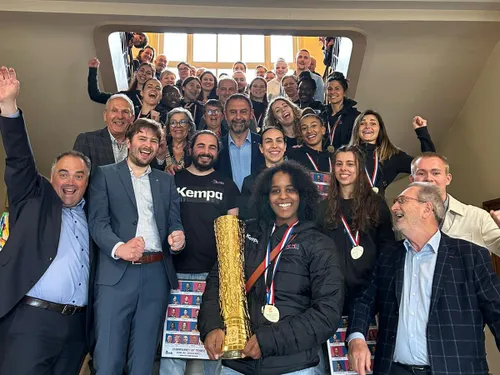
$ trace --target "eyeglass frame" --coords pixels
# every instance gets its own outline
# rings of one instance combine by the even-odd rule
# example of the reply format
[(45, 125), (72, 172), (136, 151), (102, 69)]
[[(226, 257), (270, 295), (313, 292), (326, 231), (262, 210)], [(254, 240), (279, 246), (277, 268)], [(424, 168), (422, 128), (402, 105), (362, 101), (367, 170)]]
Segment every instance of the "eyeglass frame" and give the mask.
[[(417, 198), (409, 197), (404, 195), (400, 195), (393, 200), (393, 204), (395, 204), (397, 203), (401, 205), (407, 203), (407, 200), (413, 200), (417, 201), (421, 203), (426, 203), (429, 201), (425, 201)], [(403, 201), (399, 201), (402, 199), (403, 199)]]
[(173, 120), (172, 119), (169, 123), (169, 127), (170, 126), (174, 128), (180, 127), (183, 128), (187, 128), (185, 127), (189, 126), (189, 121), (185, 119), (183, 119), (179, 121)]

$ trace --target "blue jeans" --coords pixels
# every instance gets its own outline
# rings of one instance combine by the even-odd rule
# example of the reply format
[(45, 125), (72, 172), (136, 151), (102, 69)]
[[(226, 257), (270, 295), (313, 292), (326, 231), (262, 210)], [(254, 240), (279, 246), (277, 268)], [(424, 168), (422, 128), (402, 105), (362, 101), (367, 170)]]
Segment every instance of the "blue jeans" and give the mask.
[[(316, 369), (312, 368), (308, 368), (306, 369), (284, 374), (281, 375), (314, 375)], [(223, 366), (222, 365), (222, 370), (220, 375), (244, 375), (227, 367)]]
[[(191, 366), (198, 368), (203, 368), (203, 375), (218, 375), (220, 372), (221, 361), (200, 360), (192, 359), (166, 358), (162, 358), (160, 365), (160, 375), (185, 375), (186, 367), (189, 361)], [(176, 277), (180, 280), (185, 280), (202, 281), (206, 280), (208, 273), (189, 274), (183, 273), (178, 273)]]

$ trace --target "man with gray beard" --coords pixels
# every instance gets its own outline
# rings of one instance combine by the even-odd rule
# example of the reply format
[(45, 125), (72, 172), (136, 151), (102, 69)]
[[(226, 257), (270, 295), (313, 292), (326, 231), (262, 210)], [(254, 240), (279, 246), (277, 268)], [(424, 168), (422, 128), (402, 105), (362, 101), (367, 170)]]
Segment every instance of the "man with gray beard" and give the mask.
[(222, 174), (233, 179), (240, 191), (245, 177), (260, 170), (264, 164), (264, 160), (262, 155), (259, 150), (260, 136), (249, 129), (251, 122), (254, 118), (252, 103), (248, 97), (242, 94), (234, 94), (227, 99), (225, 105), (225, 117), (230, 129), (229, 134), (221, 138), (222, 147), (215, 168), (218, 171)]

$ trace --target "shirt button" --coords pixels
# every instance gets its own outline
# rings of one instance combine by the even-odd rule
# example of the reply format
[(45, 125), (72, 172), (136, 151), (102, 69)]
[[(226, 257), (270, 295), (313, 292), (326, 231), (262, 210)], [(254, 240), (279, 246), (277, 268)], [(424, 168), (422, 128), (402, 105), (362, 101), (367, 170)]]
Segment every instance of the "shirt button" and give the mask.
[(413, 276), (416, 277), (417, 277), (417, 274), (414, 273)]
[(413, 334), (410, 335), (413, 339), (414, 335)]
[(414, 312), (411, 312), (412, 317), (414, 314), (415, 316)]
[(74, 299), (72, 302), (73, 303), (75, 303)]
[(75, 237), (78, 239), (78, 236)]
[(79, 286), (81, 286), (81, 283), (79, 283)]
[(412, 293), (413, 296), (417, 295), (415, 294), (417, 293)]

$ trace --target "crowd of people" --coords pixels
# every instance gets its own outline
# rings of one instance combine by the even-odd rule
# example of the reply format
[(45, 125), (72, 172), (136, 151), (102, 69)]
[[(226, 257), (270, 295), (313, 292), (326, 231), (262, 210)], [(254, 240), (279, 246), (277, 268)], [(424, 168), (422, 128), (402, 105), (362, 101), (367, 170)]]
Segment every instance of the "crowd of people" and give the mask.
[[(6, 176), (12, 232), (0, 255), (0, 285), (5, 286), (0, 296), (0, 374), (77, 374), (85, 355), (90, 352), (92, 372), (102, 375), (151, 374), (164, 323), (170, 290), (181, 280), (207, 280), (196, 328), (211, 360), (201, 361), (205, 374), (313, 375), (329, 372), (322, 346), (335, 333), (343, 315), (348, 317), (347, 337), (349, 367), (358, 373), (438, 375), (487, 374), (484, 327), (487, 323), (500, 349), (500, 282), (491, 265), (490, 253), (500, 254), (500, 212), (487, 212), (459, 201), (446, 192), (453, 178), (446, 157), (437, 153), (424, 118), (415, 115), (411, 125), (420, 143), (422, 154), (412, 157), (392, 143), (382, 116), (374, 110), (358, 111), (356, 102), (348, 96), (349, 82), (341, 72), (331, 71), (323, 78), (312, 69), (308, 50), (297, 51), (294, 74), (288, 75), (289, 64), (280, 57), (272, 69), (258, 65), (252, 82), (246, 82), (247, 64), (235, 61), (232, 76), (222, 75), (181, 62), (173, 72), (166, 57), (147, 45), (147, 35), (130, 33), (124, 43), (142, 48), (135, 60), (127, 53), (131, 76), (130, 89), (119, 93), (104, 93), (98, 88), (98, 59), (89, 61), (88, 90), (91, 100), (104, 104), (104, 128), (79, 134), (72, 150), (56, 156), (49, 181), (38, 174), (18, 101), (19, 85), (14, 69), (0, 68), (0, 129), (7, 157)], [(246, 221), (245, 274), (251, 333), (240, 360), (221, 360), (225, 332), (221, 312), (214, 220), (223, 215), (236, 215)], [(388, 206), (384, 192), (401, 172), (409, 174), (411, 184)], [(187, 360), (163, 357), (159, 374), (185, 374)], [(370, 323), (378, 313), (379, 329), (375, 362), (365, 340)], [(325, 196), (321, 196), (313, 177), (316, 173), (330, 179)], [(325, 38), (325, 60), (333, 42)]]

